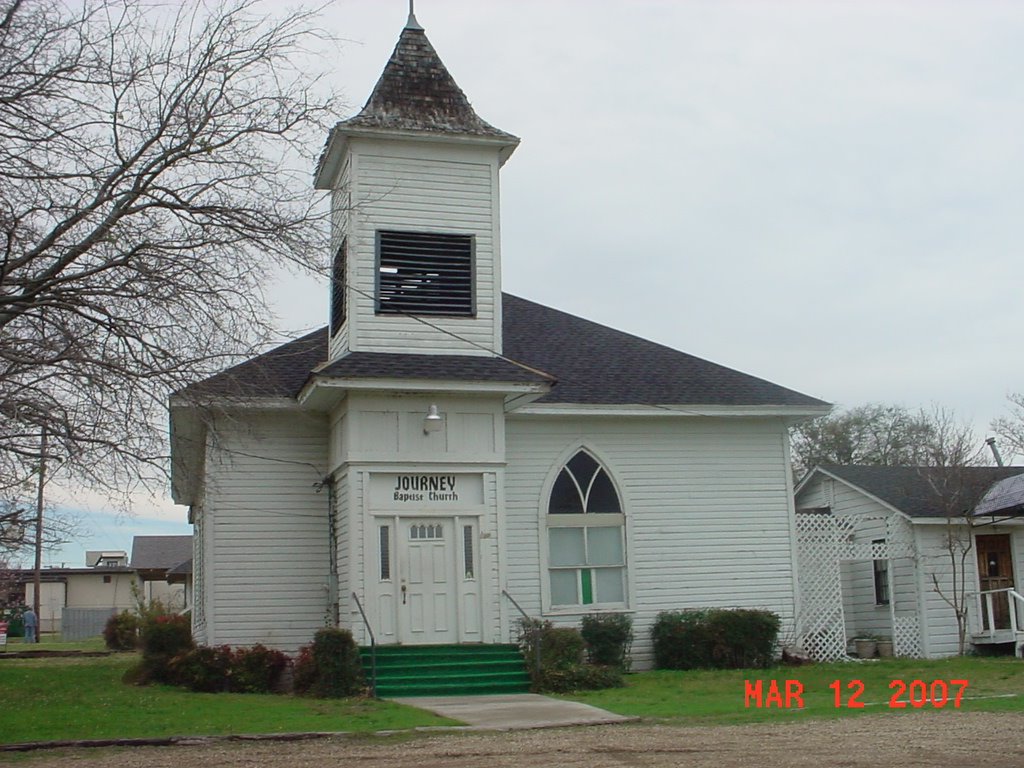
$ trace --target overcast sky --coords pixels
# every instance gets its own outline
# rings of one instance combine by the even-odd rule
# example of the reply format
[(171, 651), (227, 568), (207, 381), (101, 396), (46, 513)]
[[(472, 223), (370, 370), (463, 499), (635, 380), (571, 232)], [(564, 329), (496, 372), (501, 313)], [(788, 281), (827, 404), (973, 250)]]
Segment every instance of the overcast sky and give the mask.
[[(418, 0), (416, 15), (448, 68), (483, 119), (523, 139), (502, 173), (503, 289), (846, 406), (880, 400), (915, 407), (935, 403), (954, 409), (981, 429), (1006, 410), (1005, 394), (1024, 389), (1022, 225), (1024, 214), (1024, 2), (824, 2), (640, 0)], [(406, 20), (406, 0), (338, 0), (324, 15), (324, 26), (343, 40), (323, 64), (354, 112), (365, 102)], [(327, 287), (292, 280), (277, 290), (282, 329), (322, 326), (327, 320)], [(167, 504), (139, 515), (185, 518), (185, 509)]]

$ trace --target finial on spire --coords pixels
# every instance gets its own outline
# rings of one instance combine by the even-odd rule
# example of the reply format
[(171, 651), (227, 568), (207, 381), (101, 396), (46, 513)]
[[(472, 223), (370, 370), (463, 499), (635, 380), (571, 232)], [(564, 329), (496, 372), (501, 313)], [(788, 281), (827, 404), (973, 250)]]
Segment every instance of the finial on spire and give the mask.
[(405, 29), (422, 30), (423, 28), (418, 22), (414, 13), (414, 0), (409, 0), (409, 14)]

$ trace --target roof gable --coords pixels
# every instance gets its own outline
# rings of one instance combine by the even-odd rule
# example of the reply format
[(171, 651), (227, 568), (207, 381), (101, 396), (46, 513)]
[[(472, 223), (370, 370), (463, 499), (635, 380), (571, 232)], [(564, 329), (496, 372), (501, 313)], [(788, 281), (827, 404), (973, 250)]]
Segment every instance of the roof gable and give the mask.
[(130, 567), (137, 570), (164, 569), (172, 568), (192, 558), (192, 535), (154, 535), (152, 536), (134, 536), (130, 563)]
[[(556, 380), (556, 386), (537, 403), (611, 405), (828, 406), (823, 401), (618, 330), (508, 294), (503, 294), (503, 356), (521, 365), (482, 356), (441, 356), (353, 352), (317, 371), (318, 376), (373, 378), (425, 378), (500, 381)], [(327, 328), (323, 328), (186, 388), (182, 394), (251, 398), (296, 398), (312, 372), (323, 363), (327, 350)], [(544, 377), (523, 369), (522, 365), (550, 376)]]
[[(974, 508), (993, 484), (1000, 480), (1024, 473), (1024, 467), (955, 467), (832, 465), (823, 465), (815, 470), (831, 475), (868, 494), (910, 517), (929, 518), (942, 518), (952, 514), (960, 514)], [(800, 490), (807, 486), (801, 483)]]

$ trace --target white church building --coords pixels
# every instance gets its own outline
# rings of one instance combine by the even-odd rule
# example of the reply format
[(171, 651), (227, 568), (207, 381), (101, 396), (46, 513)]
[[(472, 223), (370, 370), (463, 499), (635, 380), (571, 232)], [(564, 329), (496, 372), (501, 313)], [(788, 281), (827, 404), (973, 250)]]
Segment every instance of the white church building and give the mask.
[(333, 277), (329, 325), (174, 394), (171, 403), (174, 500), (189, 507), (194, 530), (194, 635), (203, 644), (266, 645), (293, 652), (325, 624), (347, 627), (364, 643), (370, 626), (379, 644), (493, 644), (514, 639), (519, 612), (569, 625), (594, 612), (627, 612), (635, 622), (634, 667), (651, 664), (650, 628), (659, 611), (713, 606), (769, 609), (782, 617), (784, 635), (792, 637), (797, 609), (793, 496), (787, 425), (829, 411), (821, 400), (501, 291), (499, 175), (520, 140), (480, 119), (412, 16), (363, 111), (333, 127), (316, 171), (315, 186), (331, 196)]

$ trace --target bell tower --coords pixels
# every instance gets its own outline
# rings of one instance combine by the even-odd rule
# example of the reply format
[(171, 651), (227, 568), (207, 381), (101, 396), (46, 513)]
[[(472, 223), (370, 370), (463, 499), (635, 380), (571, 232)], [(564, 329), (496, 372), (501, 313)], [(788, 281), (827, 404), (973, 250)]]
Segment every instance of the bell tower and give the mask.
[(331, 191), (332, 269), (329, 357), (331, 361), (354, 351), (487, 356), (502, 352), (501, 309), (499, 171), (520, 139), (481, 120), (439, 57), (410, 9), (409, 19), (388, 62), (365, 106), (356, 116), (337, 123), (331, 131), (315, 175), (315, 188)]

